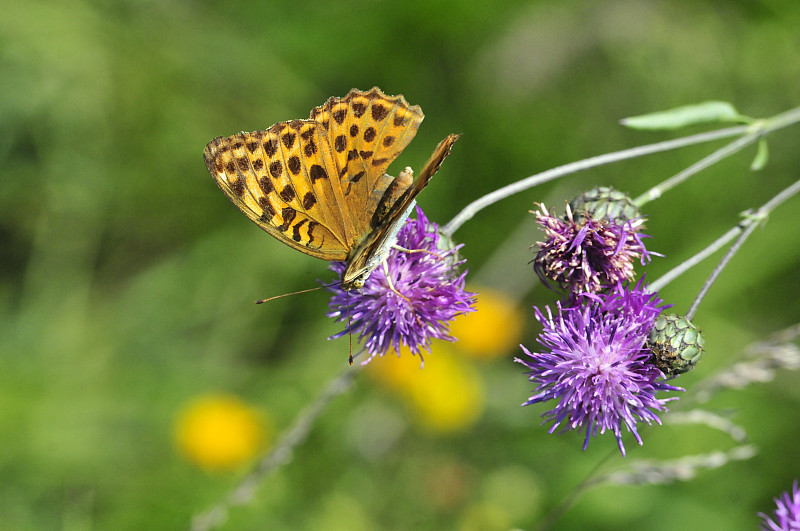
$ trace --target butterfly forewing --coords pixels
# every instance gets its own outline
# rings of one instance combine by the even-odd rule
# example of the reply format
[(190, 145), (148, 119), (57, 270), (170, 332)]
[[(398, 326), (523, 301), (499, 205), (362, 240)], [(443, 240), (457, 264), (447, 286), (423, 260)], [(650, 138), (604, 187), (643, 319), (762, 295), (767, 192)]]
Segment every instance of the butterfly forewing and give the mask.
[(323, 105), (312, 110), (309, 119), (278, 123), (266, 130), (217, 138), (207, 145), (204, 154), (207, 167), (219, 186), (236, 206), (268, 233), (290, 246), (312, 256), (332, 261), (348, 261), (341, 287), (347, 289), (360, 286), (370, 273), (385, 257), (394, 237), (417, 196), (448, 154), (458, 135), (451, 135), (442, 141), (415, 181), (404, 171), (398, 179), (385, 174), (387, 168), (413, 138), (424, 116), (419, 106), (409, 106), (403, 96), (387, 96), (376, 87), (365, 93), (354, 89), (342, 98), (331, 98)]
[(424, 116), (419, 106), (409, 106), (402, 96), (387, 96), (376, 87), (366, 93), (353, 89), (344, 98), (331, 98), (322, 106), (315, 108), (310, 115), (310, 119), (320, 122), (327, 130), (339, 171), (340, 185), (353, 223), (362, 239), (368, 231), (377, 204), (369, 199), (379, 185), (389, 165), (413, 138)]

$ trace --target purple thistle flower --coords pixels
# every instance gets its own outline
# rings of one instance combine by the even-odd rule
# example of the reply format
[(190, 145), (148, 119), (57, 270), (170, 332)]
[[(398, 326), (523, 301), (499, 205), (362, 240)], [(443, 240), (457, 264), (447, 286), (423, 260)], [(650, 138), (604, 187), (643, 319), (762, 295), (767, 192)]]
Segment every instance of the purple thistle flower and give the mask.
[(763, 520), (760, 526), (761, 531), (800, 531), (800, 488), (798, 488), (798, 482), (796, 479), (793, 484), (792, 494), (785, 492), (779, 497), (774, 499), (777, 507), (773, 514), (773, 519), (763, 513), (757, 513)]
[(643, 228), (644, 218), (638, 218), (620, 223), (604, 219), (597, 220), (584, 216), (578, 216), (578, 222), (574, 219), (572, 209), (567, 204), (566, 219), (552, 216), (544, 205), (539, 204), (540, 210), (534, 213), (546, 236), (546, 241), (537, 243), (539, 249), (534, 260), (534, 270), (543, 282), (549, 285), (548, 279), (574, 294), (586, 292), (595, 293), (613, 286), (622, 281), (632, 281), (634, 277), (633, 260), (639, 257), (642, 266), (649, 262), (652, 254), (647, 251), (642, 241), (647, 235), (638, 233)]
[[(370, 275), (362, 288), (346, 292), (337, 285), (327, 287), (333, 294), (329, 304), (330, 310), (327, 315), (341, 322), (349, 322), (349, 327), (328, 339), (335, 339), (351, 333), (358, 334), (360, 340), (366, 339), (363, 350), (370, 352), (364, 365), (377, 355), (382, 356), (393, 349), (399, 354), (401, 346), (408, 346), (412, 354), (422, 356), (422, 349), (429, 351), (431, 340), (435, 338), (455, 341), (449, 334), (449, 323), (458, 315), (474, 311), (475, 294), (464, 290), (466, 271), (459, 274), (458, 269), (465, 261), (458, 258), (457, 252), (461, 245), (444, 250), (438, 249), (440, 237), (437, 225), (428, 221), (421, 209), (416, 207), (417, 219), (408, 218), (398, 234), (397, 246), (410, 250), (423, 250), (427, 252), (410, 252), (392, 248), (386, 261), (393, 291), (388, 282), (383, 266), (376, 268)], [(345, 262), (333, 262), (329, 267), (341, 277), (345, 269)]]
[(543, 414), (546, 423), (552, 421), (551, 434), (564, 423), (562, 431), (585, 428), (584, 450), (588, 447), (589, 438), (610, 429), (615, 434), (621, 454), (626, 455), (621, 435), (623, 427), (633, 433), (638, 443), (643, 444), (637, 430), (637, 422), (660, 423), (657, 412), (667, 410), (665, 403), (678, 397), (659, 399), (654, 396), (659, 391), (684, 391), (664, 382), (664, 375), (651, 361), (651, 351), (645, 347), (645, 341), (656, 318), (665, 307), (657, 307), (663, 301), (654, 293), (647, 293), (640, 281), (633, 290), (619, 284), (609, 293), (597, 295), (584, 295), (579, 305), (565, 309), (557, 302), (558, 315), (554, 317), (549, 307), (545, 307), (547, 315), (535, 307), (536, 318), (545, 326), (537, 341), (543, 348), (541, 352), (531, 352), (521, 345), (527, 358), (514, 360), (529, 368), (529, 380), (536, 384), (538, 393), (530, 397), (523, 406), (555, 399), (557, 403), (553, 409)]

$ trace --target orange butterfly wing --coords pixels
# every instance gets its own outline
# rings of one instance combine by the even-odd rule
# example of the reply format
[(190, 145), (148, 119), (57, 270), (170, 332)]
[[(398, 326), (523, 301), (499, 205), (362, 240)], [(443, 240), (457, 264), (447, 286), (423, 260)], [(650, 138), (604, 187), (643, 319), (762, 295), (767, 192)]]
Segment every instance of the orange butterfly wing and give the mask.
[(205, 147), (204, 156), (207, 168), (219, 186), (236, 206), (264, 230), (286, 244), (307, 254), (330, 261), (348, 261), (348, 266), (342, 285), (347, 289), (360, 286), (370, 273), (383, 259), (417, 195), (426, 185), (449, 152), (458, 135), (451, 135), (441, 142), (417, 179), (395, 178), (385, 174), (386, 169), (413, 138), (424, 116), (419, 106), (409, 106), (403, 96), (387, 96), (376, 87), (366, 92), (353, 89), (344, 98), (331, 98), (323, 105), (312, 110), (309, 119), (278, 123), (266, 130), (216, 138)]

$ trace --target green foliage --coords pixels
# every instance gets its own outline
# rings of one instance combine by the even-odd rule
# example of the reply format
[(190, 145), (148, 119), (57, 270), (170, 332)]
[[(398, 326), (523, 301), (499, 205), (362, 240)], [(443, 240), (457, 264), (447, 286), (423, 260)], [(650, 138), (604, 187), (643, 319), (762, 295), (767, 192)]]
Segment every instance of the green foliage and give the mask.
[(766, 139), (760, 139), (757, 145), (757, 151), (756, 155), (751, 163), (750, 168), (753, 171), (758, 171), (764, 168), (767, 163), (769, 158), (769, 154), (768, 145)]
[(720, 122), (737, 122), (750, 121), (749, 119), (740, 115), (731, 103), (719, 101), (709, 101), (698, 104), (683, 106), (667, 110), (623, 119), (620, 123), (633, 129), (658, 131), (678, 129), (697, 124)]

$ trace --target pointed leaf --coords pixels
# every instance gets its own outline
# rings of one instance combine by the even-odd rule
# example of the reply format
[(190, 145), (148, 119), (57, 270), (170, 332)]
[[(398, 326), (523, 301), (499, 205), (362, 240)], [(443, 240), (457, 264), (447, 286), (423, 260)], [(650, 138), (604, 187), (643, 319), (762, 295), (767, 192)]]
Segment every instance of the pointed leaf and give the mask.
[(751, 164), (750, 168), (752, 171), (756, 171), (760, 170), (767, 164), (769, 156), (768, 147), (767, 142), (765, 138), (761, 138), (758, 143), (757, 147), (757, 151), (756, 155)]
[(740, 122), (749, 120), (737, 112), (733, 105), (727, 102), (717, 101), (709, 101), (699, 104), (679, 107), (668, 110), (622, 119), (621, 124), (631, 128), (643, 130), (670, 130), (701, 123), (718, 122)]

